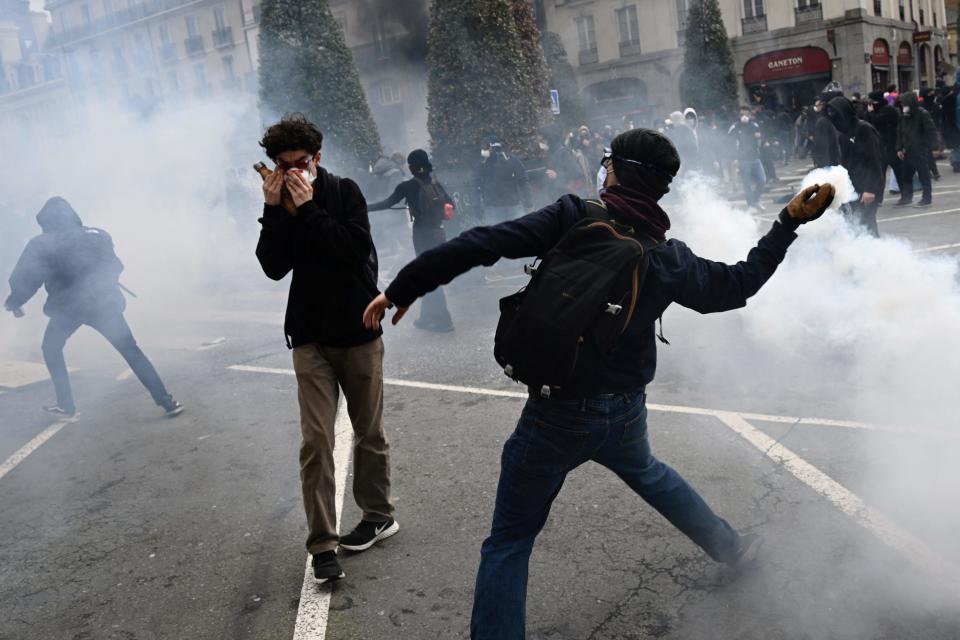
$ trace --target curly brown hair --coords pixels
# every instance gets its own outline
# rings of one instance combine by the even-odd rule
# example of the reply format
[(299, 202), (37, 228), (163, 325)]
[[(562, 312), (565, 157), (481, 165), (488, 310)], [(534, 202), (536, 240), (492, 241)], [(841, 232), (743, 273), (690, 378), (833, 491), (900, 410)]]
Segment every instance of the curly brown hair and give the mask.
[(323, 135), (319, 128), (311, 122), (301, 113), (288, 113), (277, 123), (268, 128), (259, 144), (263, 148), (270, 159), (275, 160), (279, 154), (286, 151), (303, 150), (312, 155), (316, 154), (322, 147)]

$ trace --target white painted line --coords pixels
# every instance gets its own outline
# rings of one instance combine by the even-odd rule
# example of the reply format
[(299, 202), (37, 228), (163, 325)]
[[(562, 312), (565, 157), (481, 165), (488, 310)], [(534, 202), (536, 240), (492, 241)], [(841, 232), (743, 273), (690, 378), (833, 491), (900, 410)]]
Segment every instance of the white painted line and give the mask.
[(914, 253), (926, 253), (953, 249), (960, 248), (960, 243), (941, 245), (930, 247), (914, 250)]
[[(313, 573), (311, 558), (308, 553), (293, 640), (324, 640), (328, 624), (330, 600), (333, 588), (331, 583), (317, 585)], [(345, 403), (341, 401), (338, 410), (335, 426), (334, 458), (336, 486), (335, 500), (337, 524), (340, 522), (344, 497), (347, 469), (349, 464), (353, 441), (353, 431)]]
[(2, 360), (0, 363), (0, 387), (9, 388), (18, 388), (48, 379), (48, 372), (45, 365), (40, 362), (35, 362), (12, 360)]
[[(879, 431), (912, 435), (931, 435), (960, 438), (960, 430), (952, 431), (919, 429), (895, 425), (886, 425), (809, 417), (783, 416), (753, 413), (737, 413), (746, 419), (779, 423), (797, 423), (808, 426), (819, 426)], [(384, 385), (430, 390), (445, 391), (499, 397), (526, 399), (528, 392), (511, 391), (474, 387), (385, 378)], [(709, 416), (717, 416), (722, 413), (729, 413), (723, 410), (675, 405), (648, 403), (647, 408), (652, 411)], [(294, 369), (285, 368), (274, 368), (244, 365), (230, 365), (227, 369), (246, 372), (286, 375), (295, 375)]]
[(860, 498), (814, 466), (763, 432), (749, 424), (741, 415), (729, 412), (717, 412), (716, 417), (765, 455), (788, 470), (794, 476), (826, 499), (889, 546), (898, 551), (931, 575), (936, 576), (953, 590), (960, 593), (958, 579), (960, 568), (938, 555), (922, 541), (898, 525), (879, 511), (863, 502)]
[(131, 368), (127, 368), (116, 377), (116, 381), (124, 381), (130, 378), (134, 374)]
[(45, 429), (3, 462), (0, 466), (0, 480), (4, 477), (33, 452), (55, 435), (62, 429), (69, 424), (77, 421), (78, 417), (68, 417), (60, 420), (52, 424)]
[(929, 211), (921, 213), (898, 216), (883, 218), (878, 218), (878, 223), (906, 220), (927, 217), (939, 215), (952, 214), (960, 212), (960, 208), (955, 208), (953, 209)]
[(196, 348), (196, 351), (203, 351), (215, 348), (221, 345), (226, 341), (226, 337), (220, 337), (208, 342), (202, 343), (200, 347)]

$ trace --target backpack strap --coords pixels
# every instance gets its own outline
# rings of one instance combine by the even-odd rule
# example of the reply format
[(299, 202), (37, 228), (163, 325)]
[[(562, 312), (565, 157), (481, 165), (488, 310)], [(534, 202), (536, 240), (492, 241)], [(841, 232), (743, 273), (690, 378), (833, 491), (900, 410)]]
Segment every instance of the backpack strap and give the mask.
[(582, 201), (585, 203), (586, 217), (597, 218), (606, 221), (613, 221), (613, 219), (607, 208), (606, 204), (602, 200), (594, 199), (587, 199)]

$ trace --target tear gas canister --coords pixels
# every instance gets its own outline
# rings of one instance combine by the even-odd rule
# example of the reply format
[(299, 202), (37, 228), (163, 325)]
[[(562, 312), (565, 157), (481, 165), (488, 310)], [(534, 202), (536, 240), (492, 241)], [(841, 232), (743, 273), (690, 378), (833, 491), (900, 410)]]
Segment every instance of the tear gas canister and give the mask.
[[(286, 187), (284, 186), (281, 193), (283, 207), (292, 215), (296, 215), (297, 208), (293, 200)], [(264, 181), (274, 173), (262, 162), (257, 162), (253, 167), (255, 171), (260, 174)]]

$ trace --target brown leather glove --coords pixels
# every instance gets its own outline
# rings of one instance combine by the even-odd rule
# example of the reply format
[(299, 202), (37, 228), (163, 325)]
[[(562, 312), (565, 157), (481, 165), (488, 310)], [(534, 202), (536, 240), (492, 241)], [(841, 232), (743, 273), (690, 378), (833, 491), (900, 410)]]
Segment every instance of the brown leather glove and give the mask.
[(807, 188), (798, 194), (789, 202), (780, 215), (780, 220), (784, 225), (795, 229), (799, 225), (816, 219), (822, 216), (832, 202), (835, 194), (834, 185), (826, 184), (822, 185), (816, 184)]

